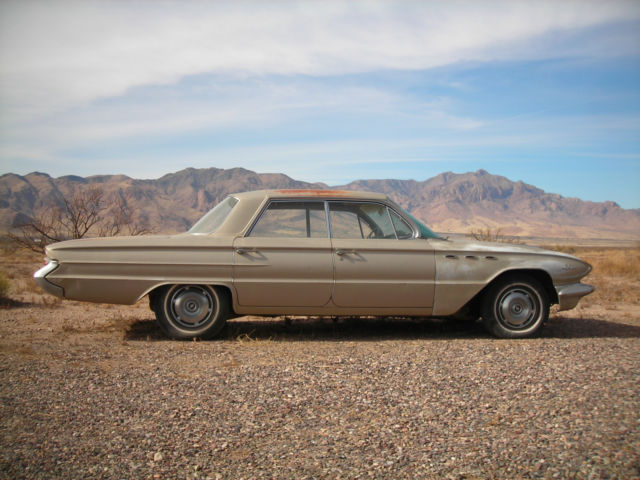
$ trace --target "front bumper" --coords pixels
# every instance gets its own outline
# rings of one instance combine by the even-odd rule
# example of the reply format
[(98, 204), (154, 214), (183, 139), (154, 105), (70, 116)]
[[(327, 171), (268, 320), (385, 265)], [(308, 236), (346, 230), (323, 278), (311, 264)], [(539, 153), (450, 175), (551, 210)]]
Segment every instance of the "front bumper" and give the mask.
[(555, 287), (557, 293), (559, 306), (559, 311), (573, 309), (582, 297), (591, 293), (596, 289), (591, 285), (580, 283), (574, 283), (576, 284), (564, 285)]
[(51, 261), (43, 267), (34, 273), (34, 279), (37, 285), (41, 288), (46, 292), (52, 295), (63, 298), (64, 296), (64, 292), (63, 288), (56, 285), (46, 280), (46, 276), (55, 270), (58, 266), (58, 262), (54, 261)]

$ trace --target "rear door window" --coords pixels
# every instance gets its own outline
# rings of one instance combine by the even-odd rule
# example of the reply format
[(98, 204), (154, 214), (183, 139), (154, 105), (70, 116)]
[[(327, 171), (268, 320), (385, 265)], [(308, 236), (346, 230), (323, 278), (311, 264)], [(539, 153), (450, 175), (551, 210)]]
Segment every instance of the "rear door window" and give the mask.
[(255, 224), (248, 236), (255, 237), (309, 238), (327, 238), (328, 234), (324, 202), (304, 202), (274, 201), (269, 204)]

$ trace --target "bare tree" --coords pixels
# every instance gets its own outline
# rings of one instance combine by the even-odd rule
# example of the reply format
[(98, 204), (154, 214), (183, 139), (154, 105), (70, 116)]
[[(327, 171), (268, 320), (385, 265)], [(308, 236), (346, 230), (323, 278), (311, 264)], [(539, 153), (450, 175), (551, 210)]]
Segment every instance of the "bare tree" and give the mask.
[(115, 236), (123, 234), (136, 236), (151, 233), (152, 230), (134, 219), (133, 212), (127, 203), (124, 197), (117, 195), (110, 201), (111, 207), (106, 210), (106, 214), (100, 223), (97, 230), (97, 236)]
[(90, 236), (114, 236), (123, 233), (131, 235), (138, 235), (150, 233), (150, 229), (135, 221), (132, 212), (125, 199), (121, 194), (107, 197), (102, 189), (97, 187), (92, 187), (87, 189), (76, 191), (69, 196), (63, 198), (62, 205), (57, 205), (50, 208), (41, 210), (27, 221), (18, 226), (16, 231), (9, 233), (9, 237), (19, 246), (38, 252), (44, 252), (45, 247), (52, 243), (69, 239), (78, 239)]
[(62, 231), (67, 233), (72, 238), (77, 239), (85, 237), (94, 226), (100, 222), (101, 218), (101, 214), (105, 207), (104, 196), (103, 190), (99, 188), (94, 187), (84, 190), (74, 192), (70, 198), (63, 198), (64, 206), (60, 216)]

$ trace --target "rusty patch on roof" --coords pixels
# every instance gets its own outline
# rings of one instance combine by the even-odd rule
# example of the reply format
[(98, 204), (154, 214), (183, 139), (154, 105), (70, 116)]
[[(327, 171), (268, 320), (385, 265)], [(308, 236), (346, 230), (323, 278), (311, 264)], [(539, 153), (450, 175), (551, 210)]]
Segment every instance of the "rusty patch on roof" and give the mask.
[(342, 190), (324, 190), (302, 189), (280, 189), (275, 191), (284, 194), (300, 195), (317, 196), (352, 196), (358, 192)]

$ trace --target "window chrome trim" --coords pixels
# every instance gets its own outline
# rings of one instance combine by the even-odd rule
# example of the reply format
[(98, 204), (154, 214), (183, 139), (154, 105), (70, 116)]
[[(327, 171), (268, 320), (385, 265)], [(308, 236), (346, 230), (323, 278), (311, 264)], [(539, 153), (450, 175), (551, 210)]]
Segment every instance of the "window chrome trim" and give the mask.
[(395, 226), (389, 210), (389, 206), (385, 204), (387, 216), (394, 233), (396, 241), (397, 240), (399, 240), (396, 227)]
[(322, 202), (324, 203), (326, 220), (327, 225), (328, 235), (331, 240), (332, 236), (331, 224), (330, 220), (329, 203), (326, 199)]
[[(405, 222), (412, 232), (412, 237), (406, 239), (413, 239), (420, 238), (420, 234), (419, 230), (415, 224), (400, 213), (390, 206), (387, 206), (389, 210), (393, 211), (401, 220)], [(396, 231), (396, 237), (397, 235), (397, 229)], [(394, 226), (394, 231), (395, 229), (395, 224)], [(400, 239), (403, 240), (405, 239)]]

